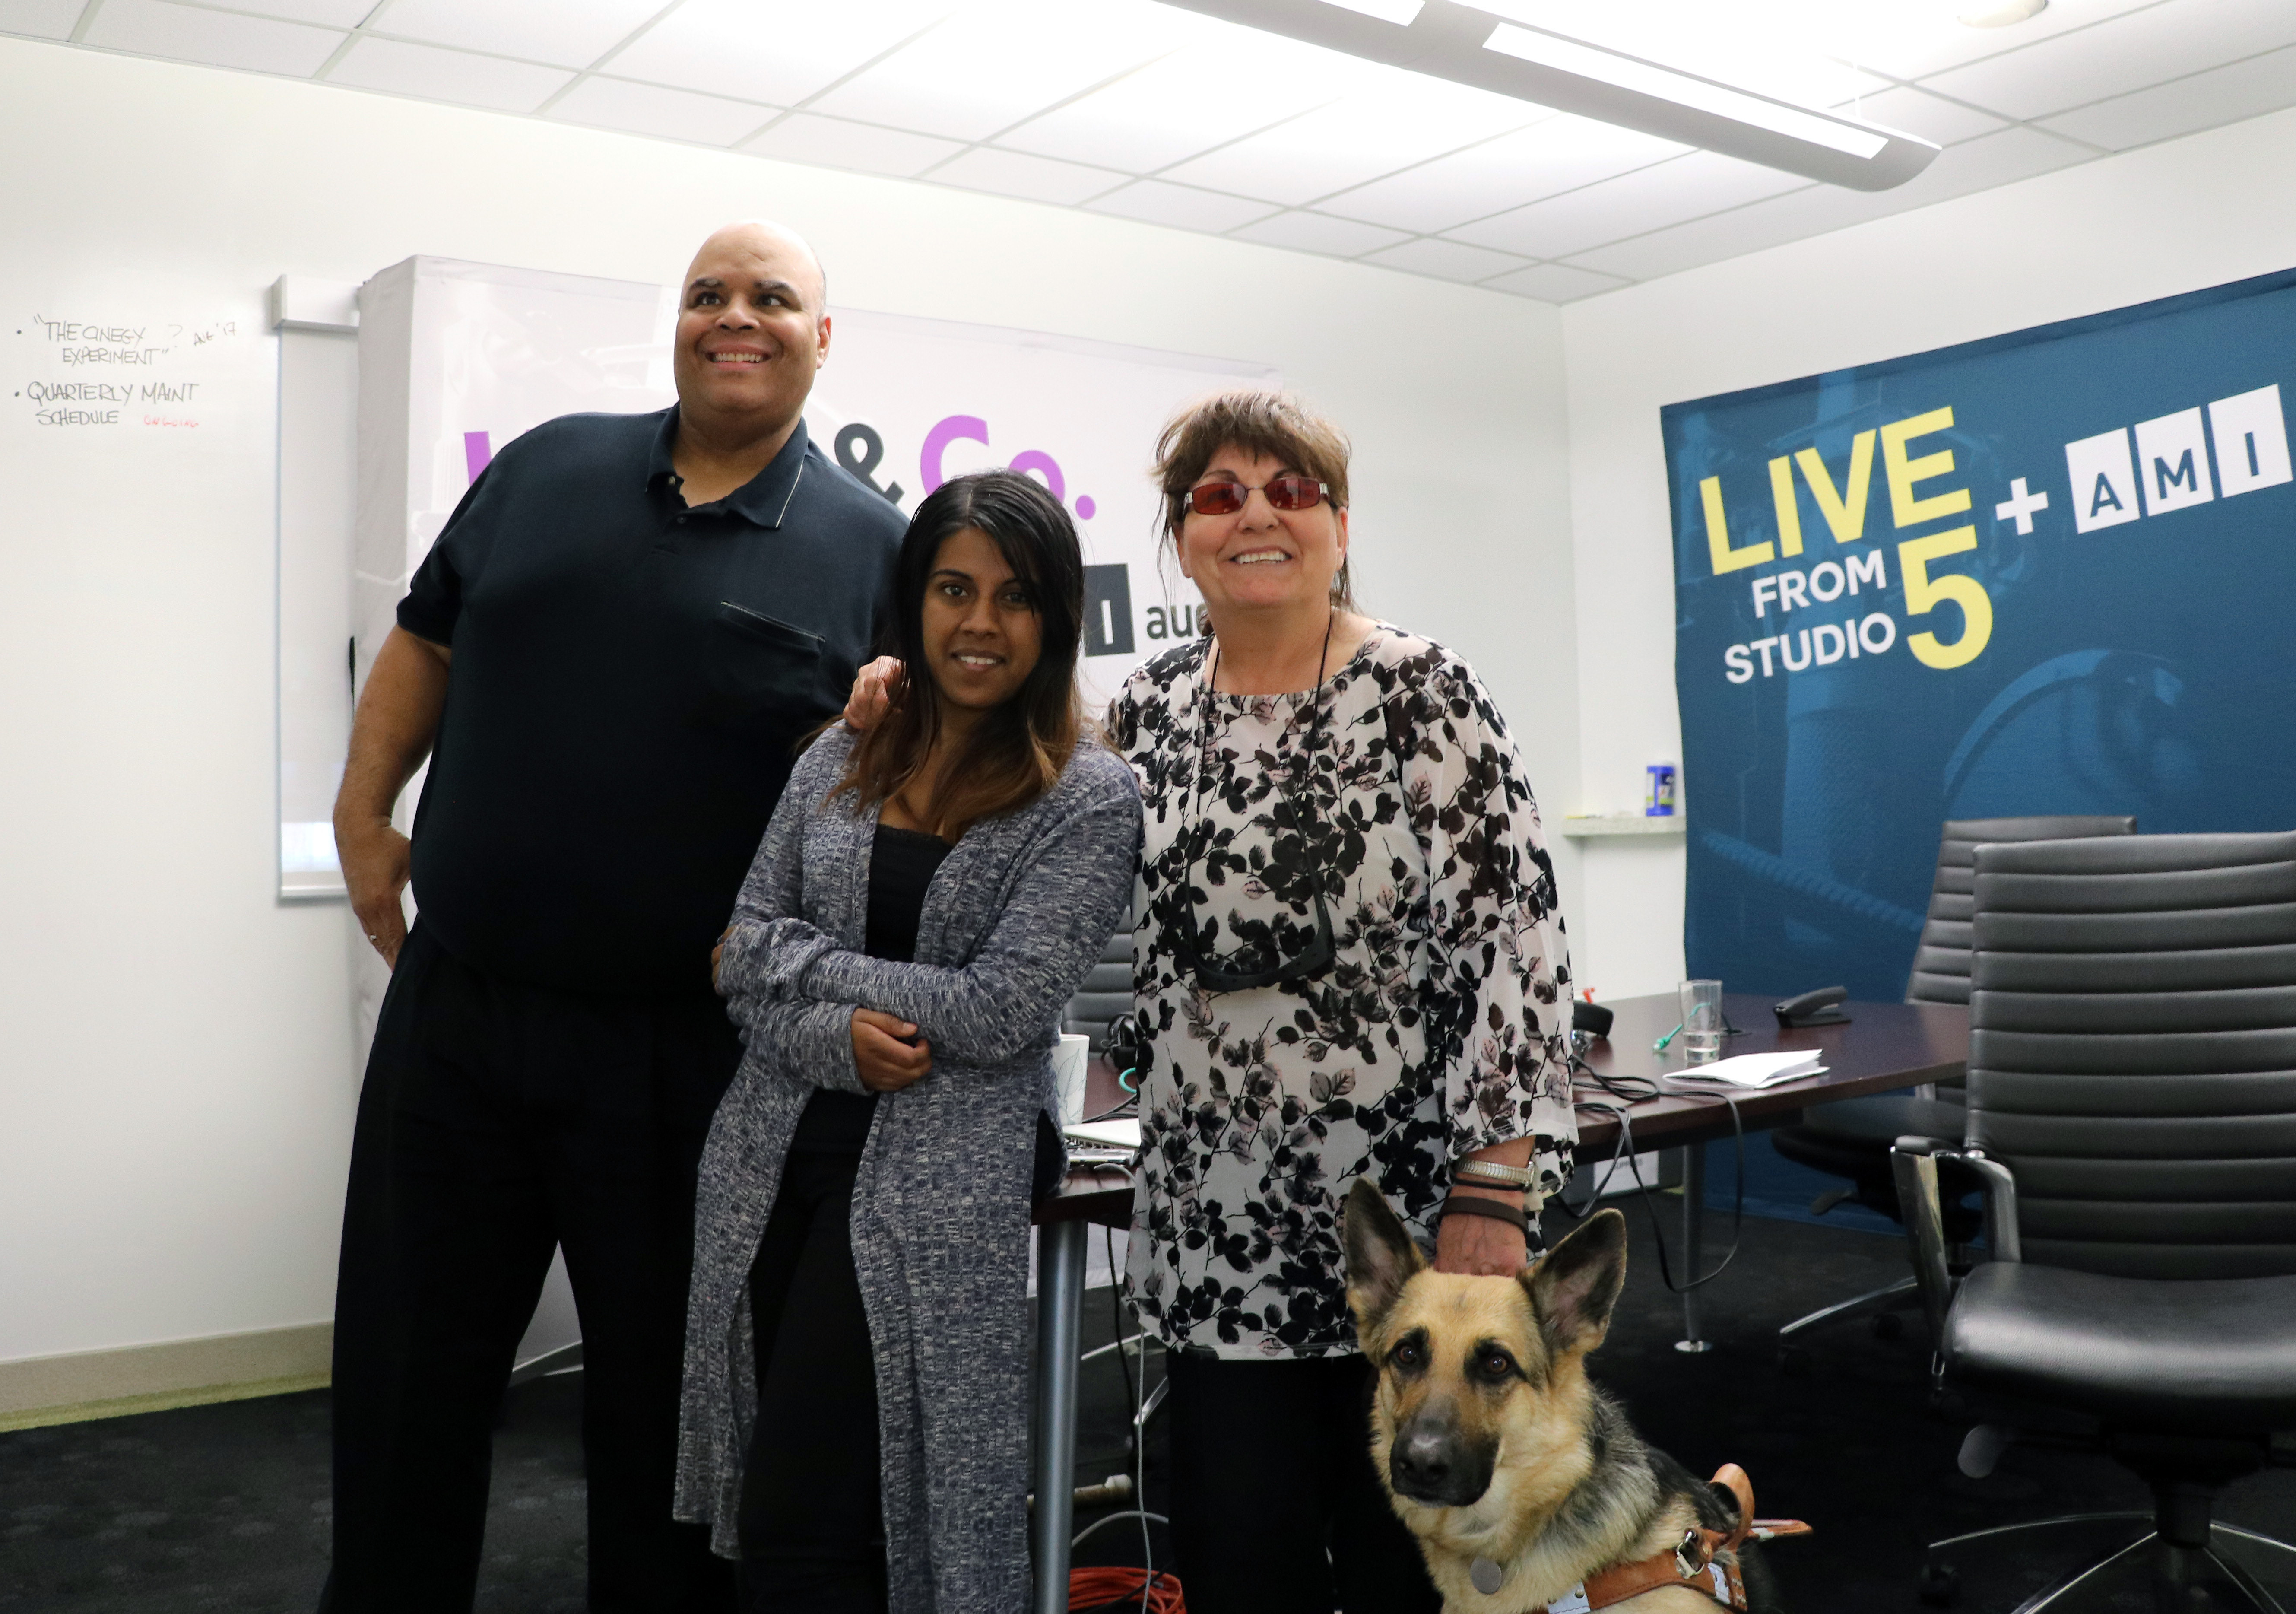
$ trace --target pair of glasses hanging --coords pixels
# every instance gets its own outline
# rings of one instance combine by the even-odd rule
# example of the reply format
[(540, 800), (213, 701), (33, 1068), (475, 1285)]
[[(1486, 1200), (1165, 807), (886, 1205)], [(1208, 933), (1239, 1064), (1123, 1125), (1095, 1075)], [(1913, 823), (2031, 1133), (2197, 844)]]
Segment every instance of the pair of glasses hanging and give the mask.
[[(1239, 968), (1235, 959), (1216, 960), (1202, 948), (1191, 909), (1188, 926), (1175, 926), (1168, 941), (1177, 967), (1204, 991), (1225, 993), (1249, 991), (1318, 976), (1332, 966), (1336, 954), (1334, 934), (1321, 879), (1317, 877), (1311, 893), (1316, 933), (1302, 951), (1258, 968)], [(1321, 729), (1324, 684), (1335, 613), (1328, 620), (1308, 733), (1300, 753), (1303, 764), (1311, 767)], [(1188, 838), (1192, 850), (1182, 868), (1180, 885), (1184, 894), (1188, 888), (1187, 877), (1209, 837), (1209, 825), (1200, 815)], [(1305, 844), (1312, 847), (1312, 819), (1284, 783), (1277, 786), (1292, 809), (1292, 818)], [(1209, 744), (1210, 715), (1208, 703), (1202, 713), (1196, 759), (1197, 781), (1191, 788), (1192, 798), (1197, 795)], [(1208, 696), (1211, 682), (1211, 669), (1208, 664), (1203, 685)]]

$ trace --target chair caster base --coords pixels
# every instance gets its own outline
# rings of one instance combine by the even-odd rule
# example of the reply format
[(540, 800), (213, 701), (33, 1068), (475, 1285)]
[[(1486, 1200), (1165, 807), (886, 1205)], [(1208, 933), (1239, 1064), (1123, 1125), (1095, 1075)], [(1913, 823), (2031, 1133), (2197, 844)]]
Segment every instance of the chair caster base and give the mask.
[(1932, 1560), (1924, 1563), (1918, 1576), (1917, 1589), (1920, 1602), (1930, 1607), (1949, 1607), (1957, 1601), (1960, 1592), (1959, 1573), (1949, 1564)]

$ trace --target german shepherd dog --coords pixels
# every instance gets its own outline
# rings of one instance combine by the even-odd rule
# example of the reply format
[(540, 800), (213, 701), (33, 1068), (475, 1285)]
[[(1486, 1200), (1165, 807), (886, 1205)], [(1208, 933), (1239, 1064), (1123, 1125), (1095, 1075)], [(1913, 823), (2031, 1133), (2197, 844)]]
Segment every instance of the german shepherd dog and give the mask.
[[(1734, 1557), (1751, 1614), (1780, 1614), (1773, 1579), (1742, 1530), (1741, 1501), (1726, 1485), (1702, 1483), (1667, 1454), (1644, 1444), (1615, 1403), (1588, 1379), (1584, 1360), (1603, 1338), (1625, 1278), (1626, 1226), (1617, 1209), (1603, 1209), (1514, 1279), (1436, 1273), (1370, 1182), (1357, 1180), (1347, 1201), (1344, 1234), (1349, 1297), (1363, 1351), (1378, 1371), (1371, 1418), (1371, 1453), (1399, 1516), (1417, 1537), (1447, 1614), (1527, 1614), (1589, 1608), (1574, 1592), (1608, 1569), (1661, 1559), (1702, 1531), (1715, 1561), (1727, 1569)], [(1609, 1605), (1621, 1614), (1713, 1614), (1729, 1603), (1682, 1583), (1642, 1591)]]

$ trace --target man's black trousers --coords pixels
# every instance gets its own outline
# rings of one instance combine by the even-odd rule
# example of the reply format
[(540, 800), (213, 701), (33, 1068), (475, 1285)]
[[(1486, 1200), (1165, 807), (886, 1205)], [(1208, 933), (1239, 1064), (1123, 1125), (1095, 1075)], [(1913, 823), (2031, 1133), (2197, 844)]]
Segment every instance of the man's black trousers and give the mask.
[(722, 1003), (705, 989), (675, 997), (607, 997), (546, 990), (480, 974), (451, 958), (417, 926), (403, 951), (382, 1009), (359, 1106), (343, 1232), (333, 1363), (334, 1553), (322, 1609), (331, 1614), (464, 1614), (472, 1605), (486, 1517), (493, 1421), (556, 1246), (563, 1248), (584, 1343), (583, 1436), (587, 1470), (589, 1607), (595, 1614), (732, 1609), (732, 1566), (708, 1554), (704, 1529), (672, 1522), (671, 1507), (697, 1160), (711, 1116), (741, 1054)]

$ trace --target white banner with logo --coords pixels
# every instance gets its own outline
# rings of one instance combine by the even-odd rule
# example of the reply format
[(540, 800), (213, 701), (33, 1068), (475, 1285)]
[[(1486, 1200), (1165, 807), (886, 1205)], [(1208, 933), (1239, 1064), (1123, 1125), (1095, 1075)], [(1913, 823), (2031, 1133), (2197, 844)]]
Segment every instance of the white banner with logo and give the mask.
[[(824, 452), (907, 512), (949, 476), (1006, 465), (1039, 478), (1075, 515), (1087, 565), (1085, 678), (1095, 705), (1142, 663), (1196, 630), (1197, 595), (1158, 554), (1159, 502), (1147, 475), (1159, 429), (1180, 406), (1210, 391), (1277, 382), (1272, 366), (987, 326), (832, 308), (832, 346), (805, 413), (808, 430)], [(574, 411), (648, 412), (673, 402), (671, 356), (678, 289), (417, 256), (382, 271), (361, 287), (358, 509), (353, 609), (357, 675), (362, 685), (410, 579), (468, 487), (502, 445), (543, 422)], [(523, 1362), (575, 1336), (562, 1275), (554, 1274), (521, 1358)], [(389, 981), (377, 957), (359, 945), (359, 1022), (364, 1048)], [(411, 827), (420, 775), (399, 803), (399, 825)]]

